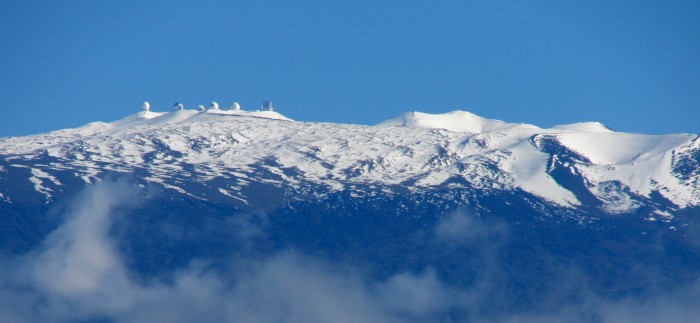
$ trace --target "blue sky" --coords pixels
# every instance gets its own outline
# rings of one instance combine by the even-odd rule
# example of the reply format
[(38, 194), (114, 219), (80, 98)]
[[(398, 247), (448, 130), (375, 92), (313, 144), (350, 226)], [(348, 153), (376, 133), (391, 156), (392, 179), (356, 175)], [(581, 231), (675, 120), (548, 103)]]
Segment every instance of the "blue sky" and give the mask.
[(59, 1), (5, 0), (0, 3), (0, 136), (22, 135), (79, 126), (92, 121), (112, 121), (138, 111), (142, 101), (149, 100), (154, 111), (169, 111), (176, 100), (191, 108), (216, 100), (224, 107), (237, 100), (246, 109), (258, 108), (262, 100), (271, 99), (279, 112), (295, 120), (374, 124), (406, 111), (438, 113), (461, 109), (489, 118), (547, 126), (583, 121), (600, 121), (617, 130), (643, 133), (700, 132), (700, 1), (212, 1)]

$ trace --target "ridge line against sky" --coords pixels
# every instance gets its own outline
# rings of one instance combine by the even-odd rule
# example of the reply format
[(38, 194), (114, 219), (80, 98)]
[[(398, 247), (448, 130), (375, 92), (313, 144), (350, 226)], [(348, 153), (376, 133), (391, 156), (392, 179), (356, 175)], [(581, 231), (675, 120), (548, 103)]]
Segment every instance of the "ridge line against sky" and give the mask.
[(375, 124), (410, 110), (434, 113), (465, 110), (486, 118), (533, 124), (542, 127), (595, 120), (619, 131), (645, 133), (700, 133), (700, 19), (699, 1), (577, 1), (562, 3), (542, 1), (448, 1), (437, 3), (408, 3), (401, 1), (376, 1), (338, 2), (306, 1), (291, 3), (280, 1), (125, 1), (117, 3), (88, 1), (54, 2), (7, 0), (0, 6), (0, 101), (1, 105), (0, 137), (24, 135), (80, 126), (93, 121), (111, 122), (137, 111), (142, 101), (151, 101), (154, 111), (168, 111), (176, 100), (184, 103), (188, 109), (217, 100), (223, 108), (238, 100), (246, 110), (257, 109), (262, 101), (270, 98), (279, 112), (295, 120), (363, 124)]

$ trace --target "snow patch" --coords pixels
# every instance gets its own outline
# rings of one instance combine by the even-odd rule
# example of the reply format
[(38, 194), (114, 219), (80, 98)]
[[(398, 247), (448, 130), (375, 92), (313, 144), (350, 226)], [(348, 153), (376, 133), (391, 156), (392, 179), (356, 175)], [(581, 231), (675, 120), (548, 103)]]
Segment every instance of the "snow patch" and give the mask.
[(44, 179), (49, 180), (57, 185), (61, 185), (56, 178), (41, 170), (36, 168), (31, 168), (31, 172), (32, 176), (29, 179), (30, 182), (33, 183), (35, 190), (45, 195), (47, 202), (51, 199), (52, 195), (51, 196), (52, 189), (44, 186)]
[(670, 212), (666, 211), (658, 210), (654, 210), (653, 213), (659, 217), (661, 217), (663, 222), (670, 222), (674, 217)]
[(513, 153), (507, 158), (500, 163), (504, 170), (510, 172), (514, 178), (515, 186), (519, 187), (528, 192), (544, 198), (549, 201), (565, 206), (576, 206), (581, 204), (573, 193), (560, 186), (547, 172), (547, 155), (533, 148), (528, 141), (522, 141), (509, 150)]
[[(240, 201), (245, 204), (248, 205), (248, 201), (223, 189), (224, 188), (219, 188), (218, 191), (222, 194), (229, 197), (234, 199)], [(236, 188), (235, 190), (240, 190), (240, 188)]]

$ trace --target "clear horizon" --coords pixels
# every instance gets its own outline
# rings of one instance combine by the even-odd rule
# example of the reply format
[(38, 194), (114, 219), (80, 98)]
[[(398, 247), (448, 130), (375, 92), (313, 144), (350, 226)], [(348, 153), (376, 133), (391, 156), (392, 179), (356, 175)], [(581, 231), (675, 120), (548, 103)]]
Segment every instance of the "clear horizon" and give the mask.
[(138, 111), (142, 101), (149, 101), (154, 111), (171, 111), (173, 102), (183, 102), (188, 110), (216, 100), (224, 109), (237, 100), (246, 111), (259, 108), (263, 100), (271, 100), (280, 113), (295, 120), (374, 125), (409, 110), (437, 114), (462, 109), (486, 118), (546, 127), (579, 122), (598, 121), (618, 131), (655, 134), (670, 133), (699, 133), (700, 94), (700, 3), (692, 1), (661, 2), (643, 1), (549, 3), (545, 1), (522, 3), (515, 1), (498, 2), (458, 1), (419, 4), (396, 1), (362, 1), (353, 3), (252, 1), (235, 2), (213, 1), (194, 3), (179, 1), (42, 3), (11, 0), (0, 3), (0, 41), (0, 100), (3, 104), (0, 137), (27, 135), (80, 126), (95, 121), (113, 121)]

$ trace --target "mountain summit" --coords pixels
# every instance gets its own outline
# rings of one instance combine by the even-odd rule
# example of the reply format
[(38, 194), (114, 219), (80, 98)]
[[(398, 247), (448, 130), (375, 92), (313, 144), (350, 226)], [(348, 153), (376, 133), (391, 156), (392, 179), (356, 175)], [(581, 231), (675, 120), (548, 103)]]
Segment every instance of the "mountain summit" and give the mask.
[(478, 133), (494, 131), (507, 129), (515, 127), (521, 127), (538, 129), (537, 127), (523, 124), (514, 124), (508, 123), (498, 120), (486, 119), (466, 111), (454, 111), (442, 114), (429, 114), (414, 111), (405, 113), (393, 118), (380, 123), (379, 126), (397, 126), (421, 128), (434, 129), (443, 129), (457, 132)]

